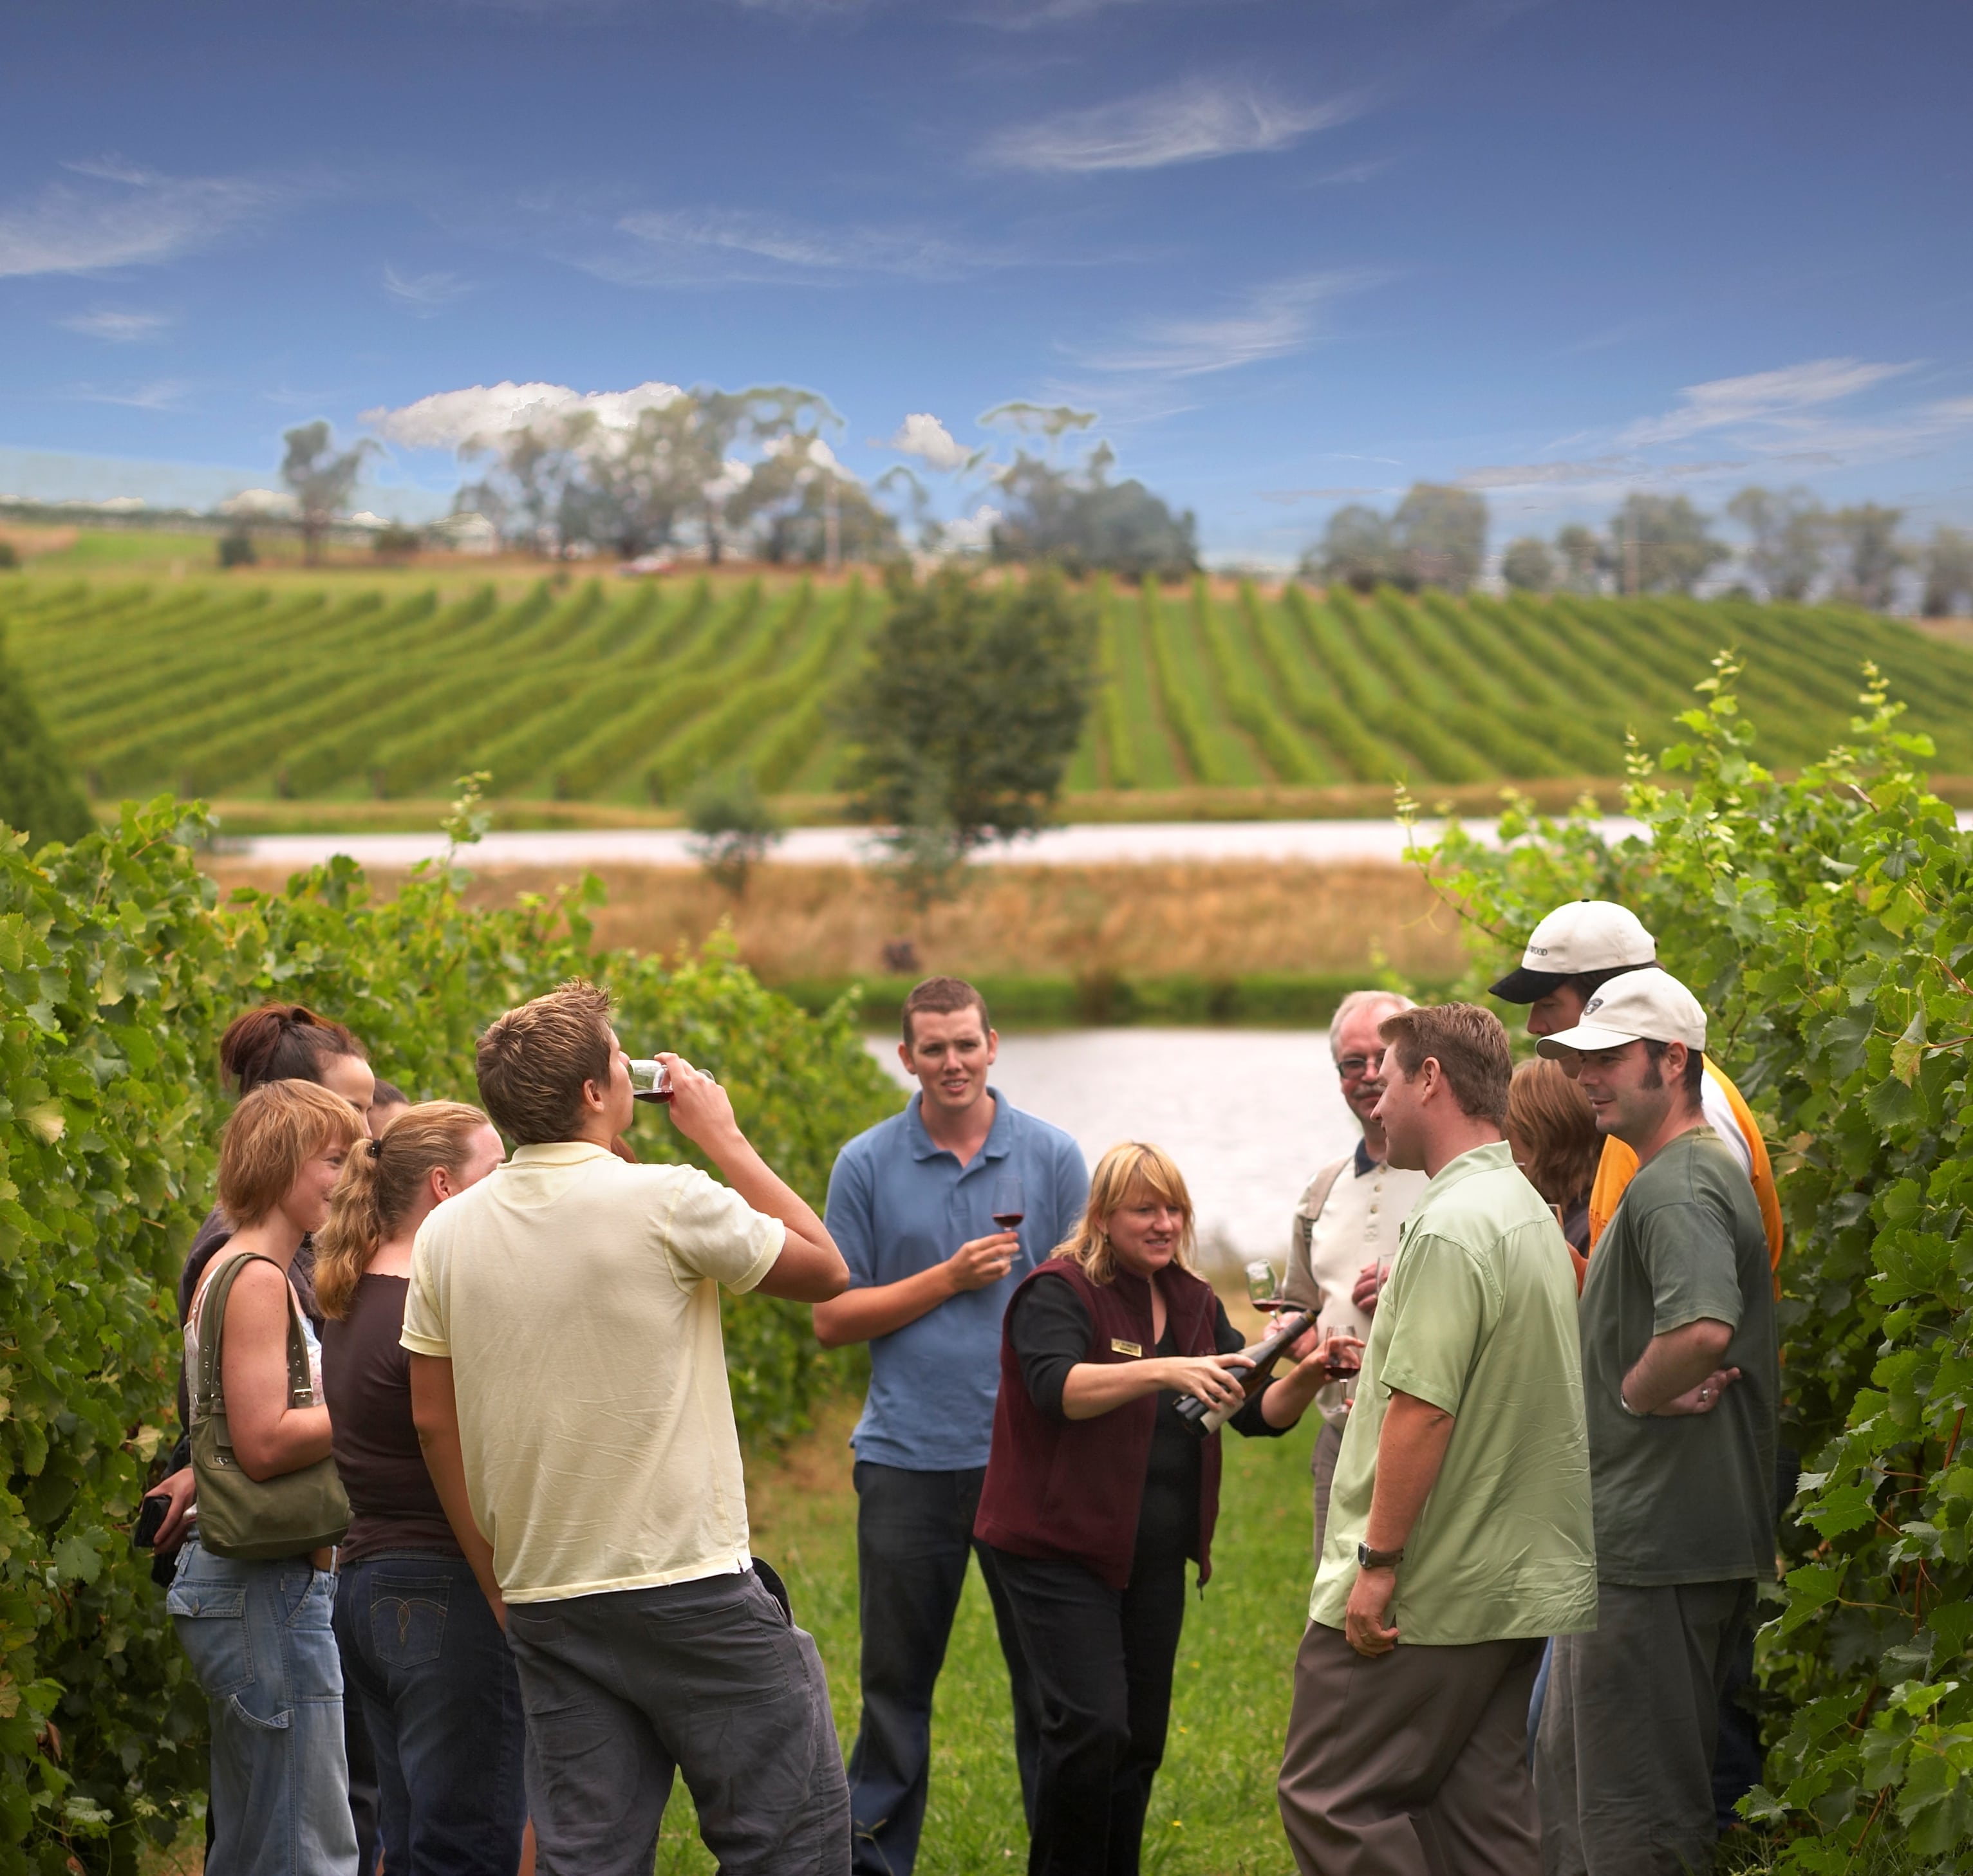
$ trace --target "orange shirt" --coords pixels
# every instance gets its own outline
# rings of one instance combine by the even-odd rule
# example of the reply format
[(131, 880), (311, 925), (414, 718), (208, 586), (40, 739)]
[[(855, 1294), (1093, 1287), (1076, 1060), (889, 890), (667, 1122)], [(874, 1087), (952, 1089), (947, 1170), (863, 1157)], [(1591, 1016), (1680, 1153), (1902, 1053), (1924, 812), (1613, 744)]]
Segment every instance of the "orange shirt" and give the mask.
[[(1705, 1072), (1726, 1100), (1748, 1149), (1751, 1163), (1751, 1180), (1762, 1216), (1770, 1250), (1772, 1267), (1778, 1272), (1782, 1253), (1783, 1231), (1782, 1213), (1769, 1157), (1755, 1116), (1730, 1079), (1707, 1057), (1704, 1062)], [(1589, 1228), (1592, 1253), (1638, 1165), (1634, 1150), (1611, 1136), (1605, 1139), (1589, 1203)]]

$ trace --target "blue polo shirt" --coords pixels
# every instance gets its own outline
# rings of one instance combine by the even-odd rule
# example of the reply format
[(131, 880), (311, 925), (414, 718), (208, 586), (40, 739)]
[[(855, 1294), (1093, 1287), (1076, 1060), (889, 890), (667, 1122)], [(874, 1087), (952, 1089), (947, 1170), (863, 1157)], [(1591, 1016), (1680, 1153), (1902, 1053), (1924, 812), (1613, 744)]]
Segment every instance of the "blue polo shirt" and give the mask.
[(864, 1411), (851, 1437), (859, 1459), (912, 1471), (957, 1471), (986, 1466), (998, 1384), (1002, 1317), (1014, 1288), (1075, 1228), (1086, 1205), (1088, 1175), (1081, 1150), (1071, 1136), (1018, 1110), (992, 1088), (996, 1118), (982, 1150), (963, 1168), (953, 1152), (934, 1146), (921, 1119), (921, 1094), (915, 1093), (904, 1111), (853, 1139), (840, 1152), (832, 1172), (825, 1223), (849, 1265), (852, 1288), (892, 1284), (946, 1260), (963, 1244), (995, 1232), (990, 1208), (996, 1178), (1010, 1172), (1022, 1178), (1026, 1216), (1019, 1231), (1021, 1248), (1008, 1273), (994, 1285), (955, 1295), (915, 1322), (870, 1343), (871, 1382)]

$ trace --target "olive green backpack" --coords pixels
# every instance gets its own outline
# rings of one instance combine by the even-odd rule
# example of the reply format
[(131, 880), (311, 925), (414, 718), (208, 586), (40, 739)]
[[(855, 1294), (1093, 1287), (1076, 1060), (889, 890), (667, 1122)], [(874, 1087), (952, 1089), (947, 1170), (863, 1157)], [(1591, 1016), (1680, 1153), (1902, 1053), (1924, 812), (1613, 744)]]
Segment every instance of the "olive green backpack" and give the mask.
[[(222, 1387), (221, 1345), (227, 1299), (239, 1271), (257, 1254), (240, 1253), (212, 1276), (200, 1306), (198, 1369), (195, 1381), (191, 1455), (195, 1477), (198, 1539), (203, 1548), (224, 1558), (273, 1560), (305, 1554), (339, 1542), (350, 1523), (350, 1506), (332, 1459), (327, 1456), (306, 1467), (263, 1481), (254, 1481), (238, 1464), (230, 1439)], [(291, 1301), (288, 1312), (287, 1355), (291, 1408), (315, 1405), (306, 1345), (297, 1312)]]

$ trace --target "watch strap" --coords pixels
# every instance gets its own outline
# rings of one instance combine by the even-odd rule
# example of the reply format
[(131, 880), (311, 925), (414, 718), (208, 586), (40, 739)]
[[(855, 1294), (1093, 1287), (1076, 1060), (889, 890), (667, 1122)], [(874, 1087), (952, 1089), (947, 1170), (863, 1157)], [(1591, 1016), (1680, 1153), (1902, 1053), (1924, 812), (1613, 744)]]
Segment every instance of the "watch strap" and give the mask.
[(1368, 1569), (1394, 1568), (1402, 1561), (1405, 1553), (1402, 1548), (1387, 1551), (1374, 1550), (1364, 1541), (1360, 1541), (1357, 1548), (1357, 1557), (1360, 1567)]

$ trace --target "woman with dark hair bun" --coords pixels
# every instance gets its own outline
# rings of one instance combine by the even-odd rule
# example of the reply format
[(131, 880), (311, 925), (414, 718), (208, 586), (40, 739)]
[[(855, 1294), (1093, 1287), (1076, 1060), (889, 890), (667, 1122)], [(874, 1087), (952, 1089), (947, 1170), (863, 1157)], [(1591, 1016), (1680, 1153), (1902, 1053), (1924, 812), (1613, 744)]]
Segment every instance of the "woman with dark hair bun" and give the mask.
[(362, 1045), (345, 1025), (321, 1017), (300, 1004), (268, 1003), (240, 1015), (228, 1027), (220, 1044), (220, 1061), (224, 1079), (236, 1093), (243, 1097), (257, 1087), (279, 1079), (319, 1083), (348, 1101), (367, 1119), (375, 1096), (375, 1080)]

